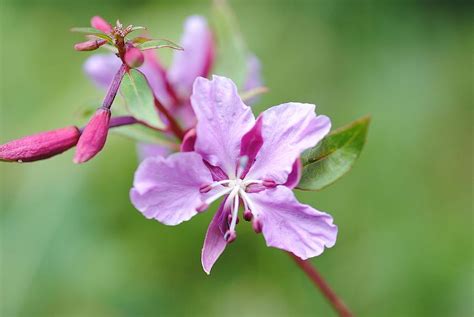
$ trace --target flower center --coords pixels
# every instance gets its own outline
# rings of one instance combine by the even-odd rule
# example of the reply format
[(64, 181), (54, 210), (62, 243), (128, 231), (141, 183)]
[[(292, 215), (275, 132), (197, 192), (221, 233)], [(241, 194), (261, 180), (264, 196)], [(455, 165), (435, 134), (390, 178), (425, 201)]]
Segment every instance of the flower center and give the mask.
[(228, 195), (225, 203), (224, 210), (230, 210), (228, 217), (228, 224), (229, 228), (225, 234), (224, 237), (228, 243), (234, 241), (236, 237), (235, 228), (238, 221), (238, 213), (241, 201), (243, 203), (244, 211), (243, 216), (245, 220), (250, 221), (252, 220), (253, 228), (257, 233), (261, 232), (261, 225), (258, 219), (258, 212), (254, 207), (248, 193), (249, 186), (253, 186), (257, 185), (262, 187), (263, 191), (268, 181), (256, 180), (238, 179), (232, 179), (217, 181), (205, 186), (201, 187), (201, 192), (204, 193), (208, 192), (216, 188), (220, 188), (215, 193), (206, 199), (203, 206), (197, 210), (201, 211), (207, 208), (210, 204), (224, 195)]

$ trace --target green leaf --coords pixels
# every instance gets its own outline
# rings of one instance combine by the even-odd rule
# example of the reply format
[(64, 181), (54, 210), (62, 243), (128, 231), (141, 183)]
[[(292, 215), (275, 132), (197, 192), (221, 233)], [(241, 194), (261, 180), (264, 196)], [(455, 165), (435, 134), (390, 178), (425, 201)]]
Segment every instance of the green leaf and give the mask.
[(136, 47), (142, 50), (156, 49), (165, 48), (171, 48), (177, 50), (182, 50), (184, 49), (177, 44), (171, 41), (164, 39), (157, 39), (155, 40), (151, 40), (141, 43)]
[(164, 138), (163, 134), (157, 131), (142, 125), (138, 124), (131, 125), (118, 127), (110, 129), (111, 132), (131, 139), (136, 141), (148, 143), (152, 143), (170, 146), (175, 146), (177, 145)]
[(145, 30), (148, 28), (141, 26), (133, 26), (130, 30), (130, 32), (141, 30)]
[(213, 4), (212, 16), (212, 20), (215, 31), (217, 44), (217, 54), (216, 63), (213, 70), (213, 73), (231, 78), (239, 88), (243, 86), (247, 75), (247, 60), (249, 53), (238, 26), (237, 20), (230, 7), (225, 0), (215, 0)]
[(365, 116), (328, 134), (317, 146), (304, 152), (302, 156), (303, 171), (301, 180), (297, 187), (298, 189), (307, 190), (320, 190), (333, 183), (349, 171), (355, 163), (361, 152), (365, 143), (367, 133), (370, 120), (370, 116)]
[(103, 39), (107, 41), (111, 44), (113, 44), (113, 39), (109, 36), (101, 31), (91, 27), (75, 27), (70, 29), (71, 32), (84, 33), (87, 35), (88, 35)]
[(165, 126), (159, 116), (154, 104), (154, 99), (153, 94), (145, 77), (142, 73), (135, 69), (131, 69), (125, 74), (121, 84), (120, 91), (125, 100), (126, 105), (130, 113), (137, 119), (155, 128), (163, 129)]

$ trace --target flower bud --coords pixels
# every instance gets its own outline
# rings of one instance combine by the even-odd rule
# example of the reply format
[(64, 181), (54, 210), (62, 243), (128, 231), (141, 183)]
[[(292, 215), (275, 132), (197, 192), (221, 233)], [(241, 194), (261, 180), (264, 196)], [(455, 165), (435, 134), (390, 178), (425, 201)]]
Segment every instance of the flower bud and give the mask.
[(74, 45), (74, 49), (77, 51), (92, 51), (97, 49), (101, 46), (105, 44), (108, 41), (100, 39), (102, 40), (92, 40), (78, 43)]
[(61, 153), (76, 145), (79, 139), (81, 133), (77, 127), (72, 126), (68, 127), (44, 132), (14, 140), (0, 146), (0, 161), (6, 161), (29, 162), (45, 159)]
[(125, 54), (124, 59), (127, 65), (132, 68), (136, 68), (140, 66), (144, 63), (144, 56), (142, 52), (137, 48), (133, 47), (129, 47), (131, 48), (128, 48)]
[(77, 144), (76, 152), (73, 161), (76, 163), (83, 163), (89, 160), (99, 153), (102, 149), (105, 144), (107, 137), (109, 125), (110, 118), (111, 114), (110, 109), (104, 108), (99, 108), (95, 113), (85, 128)]
[(95, 16), (91, 18), (91, 25), (92, 27), (105, 33), (110, 33), (112, 30), (112, 28), (110, 24), (100, 16)]

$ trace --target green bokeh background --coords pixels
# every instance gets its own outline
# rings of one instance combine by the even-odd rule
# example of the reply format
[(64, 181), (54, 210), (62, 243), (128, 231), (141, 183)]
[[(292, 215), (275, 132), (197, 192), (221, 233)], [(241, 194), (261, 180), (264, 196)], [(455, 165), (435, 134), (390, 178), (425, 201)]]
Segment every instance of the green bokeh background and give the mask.
[[(358, 316), (473, 316), (472, 126), (473, 122), (473, 5), (466, 2), (404, 1), (231, 1), (249, 47), (261, 58), (266, 85), (271, 89), (255, 109), (259, 112), (271, 105), (292, 101), (316, 103), (319, 112), (331, 116), (335, 128), (369, 112), (373, 118), (366, 147), (354, 169), (345, 178), (320, 193), (297, 193), (301, 200), (333, 215), (340, 230), (336, 246), (311, 261)], [(213, 214), (209, 212), (177, 227), (168, 227), (146, 219), (129, 204), (128, 193), (137, 163), (134, 142), (113, 135), (99, 157), (81, 166), (72, 164), (72, 152), (34, 164), (0, 164), (1, 200), (0, 316), (336, 316), (326, 302), (284, 252), (266, 247), (262, 237), (255, 235), (247, 225), (240, 225), (238, 240), (227, 249), (209, 277), (201, 270), (200, 253), (206, 228)], [(82, 73), (81, 64), (90, 53), (76, 53), (71, 47), (81, 36), (68, 33), (69, 27), (86, 25), (91, 15), (99, 14), (112, 20), (118, 17), (124, 22), (148, 26), (153, 35), (179, 40), (183, 19), (190, 14), (209, 14), (209, 2), (173, 1), (62, 1), (4, 0), (1, 5), (1, 113), (0, 142), (39, 131), (83, 122), (78, 113), (82, 107), (100, 100), (101, 94)]]

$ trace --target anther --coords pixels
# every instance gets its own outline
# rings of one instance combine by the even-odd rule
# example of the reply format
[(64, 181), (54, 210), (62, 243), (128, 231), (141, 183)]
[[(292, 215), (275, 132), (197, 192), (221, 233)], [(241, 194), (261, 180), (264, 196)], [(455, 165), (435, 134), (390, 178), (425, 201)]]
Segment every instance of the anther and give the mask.
[(209, 192), (212, 188), (212, 186), (210, 185), (205, 185), (201, 186), (199, 190), (200, 190), (200, 193), (205, 193)]
[(253, 215), (251, 211), (247, 209), (247, 210), (244, 211), (243, 216), (244, 220), (249, 221), (251, 221), (253, 217)]
[(197, 208), (196, 209), (197, 212), (200, 213), (205, 211), (209, 206), (208, 204), (204, 203), (202, 204)]
[(235, 231), (233, 230), (229, 230), (225, 233), (224, 238), (228, 244), (232, 243), (236, 238), (236, 236), (237, 236)]
[(253, 219), (252, 223), (252, 227), (254, 231), (258, 234), (262, 232), (262, 228), (263, 226), (260, 220), (256, 218), (254, 219)]
[(275, 181), (271, 180), (264, 180), (262, 184), (263, 184), (263, 186), (270, 188), (276, 187), (277, 185)]

